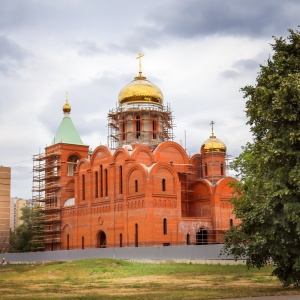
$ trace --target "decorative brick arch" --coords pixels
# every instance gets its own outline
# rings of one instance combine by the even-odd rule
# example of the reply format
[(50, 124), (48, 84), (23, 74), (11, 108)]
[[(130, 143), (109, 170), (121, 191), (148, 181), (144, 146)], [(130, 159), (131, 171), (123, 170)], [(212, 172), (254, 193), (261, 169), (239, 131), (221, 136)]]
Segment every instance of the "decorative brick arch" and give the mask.
[(82, 170), (86, 170), (90, 168), (90, 161), (88, 159), (84, 158), (82, 158), (78, 163), (77, 168), (77, 172), (81, 172)]
[(93, 152), (90, 158), (91, 164), (91, 166), (100, 165), (98, 164), (103, 163), (110, 162), (112, 158), (112, 155), (109, 149), (105, 146), (101, 145), (102, 146), (98, 146)]
[(119, 161), (123, 163), (124, 161), (125, 160), (130, 158), (130, 154), (126, 149), (122, 148), (118, 148), (113, 155), (111, 160), (112, 162), (117, 163)]
[(164, 162), (169, 163), (173, 162), (177, 164), (189, 164), (189, 160), (188, 156), (186, 152), (180, 145), (175, 142), (171, 141), (167, 141), (160, 144), (155, 150), (153, 154), (156, 161)]
[[(147, 167), (141, 164), (134, 164), (128, 171), (126, 175), (126, 183), (127, 193), (128, 195), (133, 194), (136, 192), (140, 193), (144, 193), (146, 190), (146, 186), (145, 186), (147, 182), (148, 172)], [(138, 189), (138, 191), (135, 190)]]
[(220, 221), (223, 227), (228, 227), (228, 228), (234, 224), (234, 225), (238, 225), (240, 222), (240, 220), (235, 218), (235, 216), (233, 212), (234, 207), (230, 200), (232, 197), (234, 192), (234, 188), (230, 186), (230, 183), (238, 182), (235, 178), (229, 177), (225, 178), (218, 181), (215, 187), (214, 199), (214, 203), (216, 207), (219, 207), (219, 209), (215, 211), (215, 215)]
[(192, 190), (194, 195), (193, 198), (193, 202), (190, 204), (189, 209), (186, 216), (192, 217), (203, 218), (211, 218), (213, 213), (212, 209), (213, 203), (213, 188), (210, 182), (207, 180), (200, 179), (192, 183), (188, 186), (188, 190)]
[(154, 163), (155, 159), (153, 154), (149, 146), (143, 145), (139, 145), (139, 146), (135, 148), (131, 156), (132, 156), (132, 160), (133, 159), (138, 163), (140, 163), (145, 165), (148, 167), (149, 167)]
[[(175, 171), (169, 164), (165, 163), (155, 163), (149, 170), (149, 177), (151, 181), (153, 188), (152, 192), (155, 193), (165, 192), (169, 194), (175, 194), (179, 188), (179, 181), (177, 173)], [(165, 188), (162, 187), (165, 186)]]

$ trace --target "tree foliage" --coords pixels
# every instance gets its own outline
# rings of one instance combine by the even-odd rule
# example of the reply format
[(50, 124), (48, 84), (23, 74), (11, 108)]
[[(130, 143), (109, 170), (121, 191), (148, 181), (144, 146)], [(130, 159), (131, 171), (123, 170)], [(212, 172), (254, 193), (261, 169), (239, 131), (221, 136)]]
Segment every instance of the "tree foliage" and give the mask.
[(39, 220), (43, 217), (38, 211), (34, 209), (34, 207), (29, 206), (25, 206), (21, 208), (22, 212), (22, 216), (20, 219), (24, 222), (16, 228), (15, 231), (10, 233), (10, 243), (9, 252), (28, 252), (36, 250), (37, 246), (34, 240), (35, 232), (38, 230), (42, 229), (41, 225), (36, 221)]
[(241, 224), (231, 228), (225, 238), (224, 251), (237, 257), (246, 257), (248, 267), (261, 267), (271, 262), (276, 266), (273, 272), (285, 285), (300, 285), (300, 36), (299, 31), (289, 30), (289, 35), (286, 39), (274, 37), (274, 42), (271, 46), (273, 50), (273, 56), (268, 59), (266, 66), (261, 66), (255, 86), (248, 85), (242, 88), (246, 102), (246, 113), (253, 137), (253, 141), (245, 146), (242, 153), (233, 164), (241, 179), (236, 186), (237, 197), (233, 199), (236, 216), (241, 219)]

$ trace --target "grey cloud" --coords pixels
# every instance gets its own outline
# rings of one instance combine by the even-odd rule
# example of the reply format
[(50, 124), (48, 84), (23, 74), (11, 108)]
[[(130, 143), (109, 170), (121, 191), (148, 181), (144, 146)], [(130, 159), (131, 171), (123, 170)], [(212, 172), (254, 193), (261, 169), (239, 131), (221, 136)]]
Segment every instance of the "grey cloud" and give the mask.
[(143, 19), (144, 11), (150, 10), (145, 8), (149, 6), (154, 6), (149, 3), (145, 5), (140, 5), (140, 1), (136, 0), (128, 0), (126, 3), (118, 0), (102, 1), (94, 0), (58, 1), (44, 0), (46, 1), (26, 0), (17, 0), (15, 1), (5, 0), (1, 2), (0, 19), (0, 29), (8, 31), (17, 31), (21, 30), (24, 32), (29, 29), (32, 35), (42, 33), (52, 36), (65, 35), (66, 39), (75, 40), (83, 34), (88, 38), (97, 35), (99, 39), (106, 38), (109, 32), (109, 37), (120, 34), (126, 30), (137, 24), (141, 24), (140, 20)]
[(233, 70), (227, 70), (223, 72), (219, 75), (223, 78), (229, 79), (233, 78), (237, 78), (239, 75), (239, 73)]
[[(286, 33), (286, 29), (296, 27), (299, 21), (298, 14), (300, 7), (300, 3), (295, 0), (288, 0), (284, 2), (277, 0), (267, 0), (263, 1), (257, 0), (248, 1), (234, 0), (229, 1), (219, 0), (212, 1), (210, 0), (191, 0), (189, 1), (179, 1), (173, 6), (171, 11), (169, 7), (165, 7), (148, 15), (149, 20), (154, 20), (158, 27), (163, 28), (163, 33), (184, 38), (189, 38), (197, 36), (202, 36), (218, 34), (219, 35), (236, 35), (256, 37), (263, 36), (271, 36), (276, 32)], [(296, 8), (292, 11), (285, 11), (289, 6), (287, 2), (292, 3)], [(284, 17), (289, 12), (289, 18)]]
[(100, 47), (98, 46), (96, 42), (90, 41), (84, 41), (76, 43), (78, 48), (79, 48), (78, 52), (80, 55), (87, 56), (92, 56), (102, 54), (104, 53), (104, 50)]
[(123, 41), (109, 44), (108, 47), (109, 51), (116, 51), (123, 52), (125, 51), (131, 53), (137, 53), (144, 50), (146, 48), (155, 48), (159, 47), (164, 36), (162, 31), (152, 26), (145, 26), (141, 27), (138, 27), (136, 31), (127, 36)]
[(7, 75), (13, 72), (13, 71), (16, 67), (21, 65), (24, 60), (28, 55), (26, 51), (23, 49), (16, 43), (12, 40), (1, 34), (0, 39), (0, 72)]
[[(82, 82), (70, 87), (68, 99), (71, 106), (71, 117), (75, 126), (81, 137), (96, 133), (100, 133), (106, 136), (107, 134), (107, 112), (113, 107), (115, 107), (118, 99), (118, 93), (121, 88), (132, 80), (126, 76), (110, 73), (105, 73), (97, 78), (94, 78), (87, 82)], [(65, 92), (61, 90), (57, 90), (53, 94), (49, 96), (50, 100), (38, 117), (40, 121), (49, 133), (49, 143), (50, 143), (58, 128), (63, 117), (62, 107), (65, 102)], [(86, 115), (96, 114), (96, 118), (91, 119), (91, 118), (86, 119)], [(89, 144), (88, 140), (84, 139), (84, 143)]]
[(223, 78), (228, 79), (237, 78), (239, 75), (240, 77), (240, 72), (249, 70), (250, 71), (257, 69), (258, 70), (260, 65), (260, 61), (257, 59), (241, 59), (237, 61), (232, 65), (232, 69), (226, 70), (224, 71), (219, 75)]
[[(237, 0), (191, 0), (187, 1), (167, 1), (154, 5), (145, 16), (143, 25), (137, 24), (133, 32), (125, 36), (117, 42), (108, 45), (108, 50), (136, 52), (136, 46), (143, 48), (156, 48), (167, 41), (171, 38), (188, 39), (215, 35), (224, 36), (245, 36), (257, 38), (266, 37), (271, 38), (274, 34), (287, 35), (288, 33), (287, 29), (297, 27), (299, 23), (298, 13), (300, 9), (300, 3), (295, 0), (288, 0), (284, 2), (277, 0), (266, 0), (262, 1), (258, 0), (247, 1)], [(293, 10), (289, 9), (292, 5)]]
[(257, 60), (251, 59), (243, 59), (236, 61), (233, 65), (233, 67), (235, 67), (239, 69), (257, 69), (259, 66), (259, 62)]

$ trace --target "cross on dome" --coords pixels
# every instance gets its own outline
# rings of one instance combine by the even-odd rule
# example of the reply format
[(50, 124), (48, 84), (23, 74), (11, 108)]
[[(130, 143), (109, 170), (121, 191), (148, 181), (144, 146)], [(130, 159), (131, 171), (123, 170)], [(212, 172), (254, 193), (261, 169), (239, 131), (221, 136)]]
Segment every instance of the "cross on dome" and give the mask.
[(214, 134), (214, 126), (215, 122), (213, 121), (212, 120), (210, 124), (212, 128), (212, 133), (211, 138), (215, 137)]
[(139, 60), (139, 75), (141, 78), (142, 74), (142, 70), (141, 59), (144, 55), (144, 54), (140, 52), (136, 58), (137, 59)]

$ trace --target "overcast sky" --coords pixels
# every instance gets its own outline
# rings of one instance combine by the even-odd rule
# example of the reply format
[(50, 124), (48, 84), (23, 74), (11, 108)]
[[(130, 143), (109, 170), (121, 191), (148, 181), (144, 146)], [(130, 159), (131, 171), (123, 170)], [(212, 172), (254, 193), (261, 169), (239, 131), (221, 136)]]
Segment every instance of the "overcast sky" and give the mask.
[(71, 117), (84, 143), (94, 149), (100, 144), (107, 145), (107, 114), (110, 108), (115, 108), (120, 90), (138, 74), (137, 54), (142, 51), (145, 55), (142, 61), (143, 75), (162, 90), (165, 104), (169, 103), (173, 112), (175, 141), (185, 146), (185, 131), (187, 152), (192, 155), (199, 152), (201, 145), (211, 134), (210, 121), (215, 121), (215, 135), (227, 145), (228, 155), (237, 156), (241, 151), (241, 147), (251, 140), (244, 109), (246, 103), (240, 88), (249, 84), (255, 84), (260, 64), (264, 65), (272, 53), (270, 45), (273, 41), (273, 37), (287, 36), (289, 28), (297, 30), (300, 23), (300, 1), (296, 0), (181, 0), (153, 0), (149, 1), (123, 0), (1, 0), (0, 17), (0, 165), (12, 167), (12, 178), (11, 197), (31, 198), (32, 178), (32, 155), (44, 152), (44, 148), (50, 144), (63, 117), (62, 109), (68, 92), (69, 103), (72, 108)]

